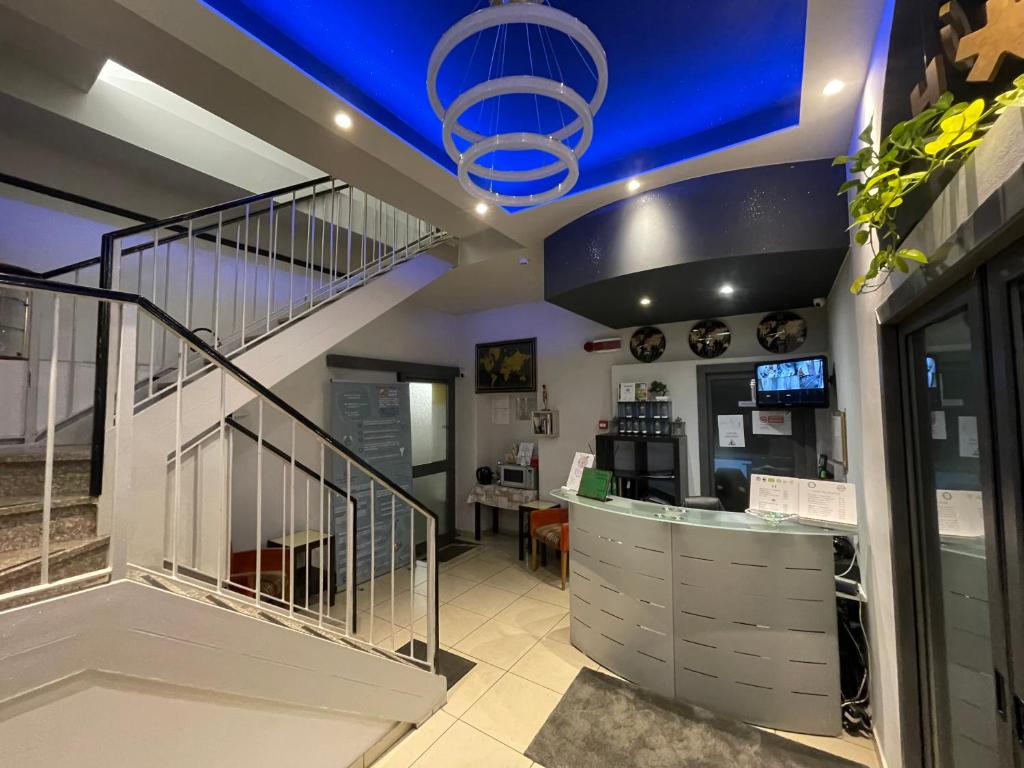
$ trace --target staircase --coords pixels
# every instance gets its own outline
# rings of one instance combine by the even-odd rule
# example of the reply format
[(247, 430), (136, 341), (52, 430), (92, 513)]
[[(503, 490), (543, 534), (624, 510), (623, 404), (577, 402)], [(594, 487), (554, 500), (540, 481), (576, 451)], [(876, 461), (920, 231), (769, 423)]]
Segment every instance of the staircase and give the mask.
[[(416, 725), (444, 703), (444, 681), (435, 674), (437, 627), (436, 516), (407, 489), (397, 486), (269, 390), (273, 385), (450, 268), (427, 253), (445, 245), (448, 235), (338, 181), (327, 179), (105, 235), (102, 256), (41, 277), (0, 272), (0, 289), (25, 292), (32, 319), (29, 412), (23, 444), (0, 446), (0, 661), (0, 704), (24, 701), (80, 675), (101, 674), (153, 680), (176, 668), (168, 683), (248, 699), (380, 719), (366, 733), (395, 733), (395, 725)], [(387, 622), (358, 602), (381, 578), (357, 584), (355, 562), (368, 554), (391, 592), (390, 631), (383, 639), (373, 628)], [(390, 519), (391, 539), (361, 545), (356, 529)], [(394, 640), (423, 616), (427, 628), (404, 646)], [(370, 494), (359, 504), (356, 494), (367, 486)]]
[(89, 494), (90, 449), (86, 447), (59, 447), (54, 451), (47, 560), (47, 578), (43, 580), (42, 567), (44, 557), (42, 543), (45, 473), (45, 449), (40, 446), (2, 446), (0, 450), (0, 543), (0, 593), (27, 589), (45, 580), (54, 581), (70, 580), (66, 585), (57, 585), (48, 590), (3, 603), (4, 607), (10, 608), (63, 594), (104, 581), (105, 574), (79, 581), (73, 579), (105, 569), (110, 538), (97, 535), (97, 502)]

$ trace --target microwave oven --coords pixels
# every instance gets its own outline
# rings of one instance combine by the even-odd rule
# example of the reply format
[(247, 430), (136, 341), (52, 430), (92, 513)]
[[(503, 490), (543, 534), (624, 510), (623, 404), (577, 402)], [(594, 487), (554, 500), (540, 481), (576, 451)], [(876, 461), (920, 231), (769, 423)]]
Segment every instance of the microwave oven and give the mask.
[(524, 466), (513, 464), (499, 464), (498, 469), (498, 484), (507, 487), (529, 489), (537, 489), (537, 476), (535, 467)]

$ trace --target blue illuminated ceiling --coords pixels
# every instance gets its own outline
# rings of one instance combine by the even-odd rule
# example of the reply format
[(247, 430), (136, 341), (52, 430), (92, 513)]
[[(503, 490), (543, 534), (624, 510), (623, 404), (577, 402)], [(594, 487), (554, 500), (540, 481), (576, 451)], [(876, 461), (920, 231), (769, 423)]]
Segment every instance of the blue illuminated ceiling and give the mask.
[[(594, 142), (580, 162), (581, 176), (574, 192), (580, 192), (794, 126), (799, 122), (807, 0), (775, 0), (769, 3), (735, 0), (554, 0), (554, 6), (580, 18), (593, 30), (606, 49), (610, 76), (607, 99), (595, 118)], [(452, 173), (456, 167), (443, 150), (440, 124), (427, 101), (425, 74), (430, 53), (443, 32), (466, 14), (484, 5), (484, 0), (375, 0), (368, 2), (326, 0), (205, 0), (207, 5)], [(589, 100), (595, 86), (586, 61), (568, 40), (553, 32), (542, 41), (538, 29), (517, 28), (500, 40), (493, 30), (456, 48), (440, 74), (438, 91), (446, 104), (457, 92), (497, 74), (528, 74), (531, 58), (537, 75), (557, 74)], [(492, 102), (464, 118), (470, 128), (487, 129), (499, 123), (507, 129), (549, 131), (566, 119), (553, 104), (536, 103), (531, 97), (503, 98), (500, 105)], [(504, 168), (533, 159), (527, 155), (491, 158)], [(500, 191), (530, 192), (530, 184)]]

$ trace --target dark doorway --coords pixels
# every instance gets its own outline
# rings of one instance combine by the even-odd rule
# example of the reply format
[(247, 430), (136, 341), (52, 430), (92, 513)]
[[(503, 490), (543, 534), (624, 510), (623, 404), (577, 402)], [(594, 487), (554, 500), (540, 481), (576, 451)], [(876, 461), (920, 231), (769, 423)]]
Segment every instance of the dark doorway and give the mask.
[[(791, 434), (755, 434), (753, 424), (754, 405), (751, 384), (756, 363), (697, 366), (701, 495), (717, 496), (728, 511), (742, 512), (748, 507), (750, 474), (763, 474), (808, 478), (813, 476), (816, 464), (815, 448), (816, 440), (814, 409), (806, 408), (787, 409), (791, 424)], [(734, 439), (722, 432), (720, 425), (742, 418), (742, 439)]]

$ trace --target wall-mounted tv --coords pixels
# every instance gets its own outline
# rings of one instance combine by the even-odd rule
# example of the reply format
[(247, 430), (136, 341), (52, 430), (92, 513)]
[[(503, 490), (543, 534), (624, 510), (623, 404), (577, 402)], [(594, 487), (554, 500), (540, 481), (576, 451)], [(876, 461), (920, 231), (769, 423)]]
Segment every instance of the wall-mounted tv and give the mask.
[(828, 407), (830, 402), (828, 380), (828, 365), (826, 356), (811, 357), (784, 361), (762, 363), (756, 366), (756, 402), (759, 407)]

